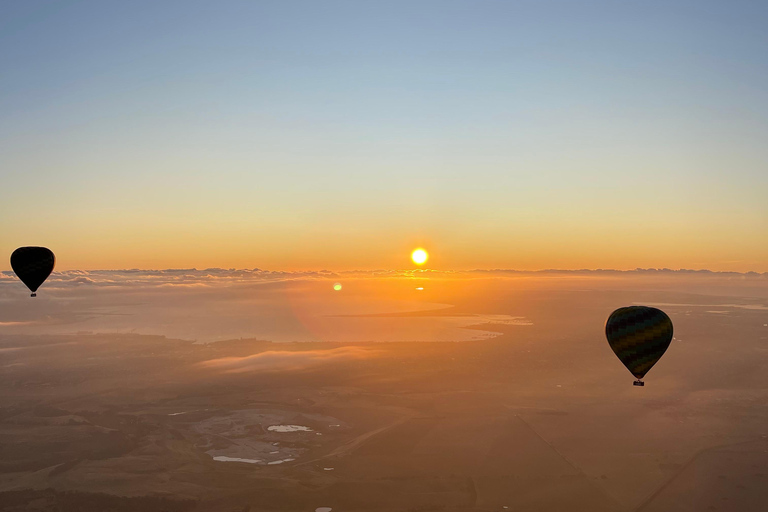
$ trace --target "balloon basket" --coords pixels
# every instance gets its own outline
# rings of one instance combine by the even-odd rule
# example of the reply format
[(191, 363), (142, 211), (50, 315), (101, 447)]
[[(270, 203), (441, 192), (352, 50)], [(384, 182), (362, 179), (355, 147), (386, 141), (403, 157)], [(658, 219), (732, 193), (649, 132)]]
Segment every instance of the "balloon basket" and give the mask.
[(30, 297), (31, 296), (32, 297), (36, 297), (36, 293), (31, 293)]
[(638, 379), (639, 380), (637, 380), (633, 382), (633, 386), (644, 386), (644, 382), (643, 381)]

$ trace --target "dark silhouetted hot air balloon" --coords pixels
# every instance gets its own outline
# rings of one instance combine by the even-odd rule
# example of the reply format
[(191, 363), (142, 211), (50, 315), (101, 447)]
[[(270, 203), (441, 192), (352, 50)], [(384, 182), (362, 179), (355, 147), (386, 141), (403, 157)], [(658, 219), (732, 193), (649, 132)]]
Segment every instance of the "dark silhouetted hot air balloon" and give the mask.
[(32, 292), (31, 296), (35, 298), (37, 289), (44, 282), (54, 269), (55, 263), (55, 257), (52, 251), (44, 247), (20, 247), (13, 252), (10, 259), (12, 269), (19, 278)]
[(613, 351), (627, 368), (637, 379), (633, 385), (643, 386), (642, 377), (657, 363), (669, 346), (673, 337), (673, 325), (669, 317), (662, 311), (653, 307), (639, 306), (621, 307), (613, 312), (608, 319), (606, 325), (606, 336)]

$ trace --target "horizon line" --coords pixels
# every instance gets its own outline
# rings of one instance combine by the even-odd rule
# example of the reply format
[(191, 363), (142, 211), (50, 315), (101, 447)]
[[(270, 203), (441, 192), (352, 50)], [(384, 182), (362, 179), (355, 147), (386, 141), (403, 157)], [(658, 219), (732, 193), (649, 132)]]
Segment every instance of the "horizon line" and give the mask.
[[(472, 273), (505, 273), (528, 274), (565, 273), (607, 273), (686, 274), (703, 274), (755, 276), (768, 276), (768, 272), (748, 271), (743, 272), (726, 270), (720, 271), (705, 269), (691, 269), (681, 268), (677, 269), (649, 267), (645, 268), (639, 267), (631, 269), (595, 268), (566, 269), (550, 268), (531, 270), (495, 268), (484, 269), (480, 268), (458, 270), (454, 269), (413, 268), (407, 269), (358, 269), (336, 270), (321, 269), (317, 270), (273, 270), (257, 268), (235, 268), (209, 267), (203, 268), (192, 267), (188, 268), (135, 268), (111, 269), (107, 268), (97, 269), (78, 269), (54, 270), (51, 274), (63, 274), (77, 272), (121, 272), (132, 273), (141, 272), (164, 273), (195, 272), (235, 272), (308, 275), (315, 274), (321, 274), (332, 275), (336, 274), (417, 273), (440, 273), (449, 274)], [(13, 270), (1, 270), (0, 274), (14, 275)]]

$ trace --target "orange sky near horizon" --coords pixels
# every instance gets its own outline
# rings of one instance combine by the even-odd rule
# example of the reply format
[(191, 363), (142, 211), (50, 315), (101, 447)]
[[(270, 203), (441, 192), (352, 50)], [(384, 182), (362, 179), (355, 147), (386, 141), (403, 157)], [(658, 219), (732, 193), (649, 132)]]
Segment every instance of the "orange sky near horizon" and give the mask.
[[(18, 245), (45, 245), (56, 253), (58, 270), (195, 268), (258, 268), (270, 270), (359, 270), (415, 268), (410, 255), (416, 247), (424, 247), (429, 253), (429, 260), (424, 267), (445, 270), (492, 269), (538, 270), (543, 269), (603, 269), (666, 268), (708, 269), (715, 271), (768, 272), (768, 252), (764, 238), (733, 232), (724, 244), (720, 238), (703, 236), (699, 233), (651, 232), (645, 233), (613, 231), (591, 232), (563, 230), (538, 234), (522, 230), (506, 235), (496, 235), (470, 230), (464, 232), (447, 229), (437, 230), (434, 236), (400, 234), (392, 232), (335, 230), (285, 233), (248, 233), (247, 229), (215, 232), (197, 231), (191, 223), (187, 229), (174, 232), (159, 232), (137, 227), (134, 233), (124, 231), (80, 232), (74, 233), (54, 230), (39, 237), (4, 237), (0, 246), (8, 256)], [(8, 257), (0, 261), (0, 270), (10, 270)], [(21, 244), (9, 244), (11, 238), (22, 240)], [(755, 258), (756, 253), (767, 255), (763, 259)]]
[(410, 251), (422, 245), (431, 253), (427, 266), (434, 269), (673, 268), (768, 272), (768, 69), (763, 49), (768, 46), (767, 11), (756, 3), (738, 6), (687, 1), (664, 6), (664, 16), (652, 5), (617, 2), (615, 6), (502, 2), (378, 2), (265, 2), (182, 3), (156, 2), (144, 10), (131, 2), (7, 3), (0, 38), (0, 268), (8, 271), (10, 253), (19, 246), (43, 244), (55, 252), (59, 269), (255, 267), (274, 270), (411, 269)]

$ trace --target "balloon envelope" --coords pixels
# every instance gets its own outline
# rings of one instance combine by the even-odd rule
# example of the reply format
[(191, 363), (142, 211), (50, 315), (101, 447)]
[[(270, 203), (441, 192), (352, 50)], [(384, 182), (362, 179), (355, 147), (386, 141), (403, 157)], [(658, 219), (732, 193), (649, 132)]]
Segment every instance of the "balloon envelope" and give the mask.
[(32, 292), (32, 297), (39, 287), (47, 278), (53, 270), (55, 265), (55, 257), (52, 251), (43, 247), (22, 247), (17, 249), (12, 253), (10, 261), (12, 269), (19, 278)]
[(665, 352), (670, 344), (673, 336), (673, 326), (669, 317), (662, 311), (655, 308), (643, 306), (631, 306), (618, 309), (611, 314), (606, 324), (606, 336), (613, 351), (632, 374), (638, 379), (642, 379), (647, 372), (654, 366)]

